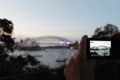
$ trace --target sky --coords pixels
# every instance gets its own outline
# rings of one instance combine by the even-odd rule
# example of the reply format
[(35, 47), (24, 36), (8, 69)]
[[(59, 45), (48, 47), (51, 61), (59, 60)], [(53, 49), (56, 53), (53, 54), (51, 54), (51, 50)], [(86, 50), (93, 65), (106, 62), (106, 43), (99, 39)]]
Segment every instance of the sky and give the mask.
[(111, 47), (111, 41), (96, 41), (92, 40), (94, 41), (90, 41), (90, 48), (95, 47), (102, 46)]
[(16, 37), (31, 37), (50, 36), (59, 36), (67, 38), (67, 39), (78, 40), (85, 34), (89, 36), (93, 35), (95, 29), (99, 27), (102, 27), (109, 23), (113, 24), (119, 27), (120, 28), (120, 4), (120, 0), (0, 0), (0, 18), (7, 18), (7, 19), (12, 21), (14, 25), (14, 30), (13, 35)]

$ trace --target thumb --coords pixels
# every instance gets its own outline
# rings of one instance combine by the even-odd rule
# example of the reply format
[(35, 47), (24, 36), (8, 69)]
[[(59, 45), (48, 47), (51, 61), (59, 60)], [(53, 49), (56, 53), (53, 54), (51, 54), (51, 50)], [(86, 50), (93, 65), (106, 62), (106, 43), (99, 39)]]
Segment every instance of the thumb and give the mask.
[(87, 39), (87, 35), (86, 35), (84, 36), (83, 36), (80, 42), (78, 49), (78, 54), (76, 56), (79, 58), (86, 59), (86, 49)]

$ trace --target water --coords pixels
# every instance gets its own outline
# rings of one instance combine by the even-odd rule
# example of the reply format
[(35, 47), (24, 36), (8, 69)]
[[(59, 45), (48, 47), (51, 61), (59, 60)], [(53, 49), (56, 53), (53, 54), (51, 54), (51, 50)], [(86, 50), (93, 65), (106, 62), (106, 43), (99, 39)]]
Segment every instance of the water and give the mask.
[[(74, 55), (76, 55), (74, 54), (78, 51), (77, 50), (63, 49), (45, 49), (47, 50), (39, 51), (14, 51), (14, 53), (9, 53), (9, 54), (14, 56), (19, 55), (24, 55), (22, 56), (29, 54), (36, 57), (42, 64), (46, 65), (50, 68), (57, 68), (62, 66), (63, 65), (67, 64), (68, 63), (70, 58)], [(66, 59), (66, 61), (56, 62), (56, 60), (64, 60), (62, 59)]]
[(100, 56), (110, 56), (110, 51), (108, 50), (91, 50), (91, 52), (95, 52)]

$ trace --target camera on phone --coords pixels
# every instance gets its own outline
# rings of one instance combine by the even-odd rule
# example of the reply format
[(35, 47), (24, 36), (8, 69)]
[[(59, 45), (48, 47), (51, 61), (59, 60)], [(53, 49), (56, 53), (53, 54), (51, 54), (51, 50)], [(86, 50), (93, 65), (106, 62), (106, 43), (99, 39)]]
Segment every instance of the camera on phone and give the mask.
[(87, 57), (91, 59), (120, 59), (120, 52), (119, 54), (120, 50), (119, 48), (120, 44), (116, 44), (119, 43), (120, 43), (120, 41), (116, 40), (110, 39), (105, 38), (97, 39), (88, 38), (87, 41), (87, 48), (86, 49), (87, 53)]

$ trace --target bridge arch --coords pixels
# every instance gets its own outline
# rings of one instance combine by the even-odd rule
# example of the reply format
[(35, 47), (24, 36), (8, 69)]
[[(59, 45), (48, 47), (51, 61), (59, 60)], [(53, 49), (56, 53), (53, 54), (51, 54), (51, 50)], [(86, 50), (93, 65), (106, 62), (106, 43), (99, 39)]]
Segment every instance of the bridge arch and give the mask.
[(45, 46), (69, 46), (67, 45), (72, 44), (72, 41), (71, 41), (67, 39), (62, 37), (52, 36), (46, 36), (42, 37), (39, 37), (31, 39), (39, 44), (39, 46), (47, 47)]

